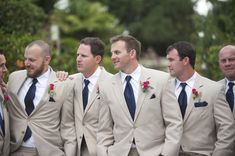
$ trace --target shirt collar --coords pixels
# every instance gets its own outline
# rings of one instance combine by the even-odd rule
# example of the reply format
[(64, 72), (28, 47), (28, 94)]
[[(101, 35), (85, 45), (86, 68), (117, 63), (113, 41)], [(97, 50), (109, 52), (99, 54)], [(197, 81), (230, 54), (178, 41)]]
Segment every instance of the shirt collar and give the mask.
[(85, 79), (86, 79), (89, 80), (91, 84), (94, 84), (92, 85), (96, 84), (97, 78), (98, 80), (100, 73), (101, 75), (101, 71), (102, 71), (100, 67), (99, 66), (96, 70), (90, 77), (86, 78), (84, 76), (83, 74), (82, 78), (83, 76), (83, 82), (84, 80)]
[[(48, 81), (49, 77), (51, 71), (49, 67), (48, 70), (44, 73), (38, 77), (35, 79), (37, 79), (39, 84), (43, 83), (43, 82), (46, 78)], [(28, 77), (27, 80), (30, 82), (32, 82), (33, 78)]]
[(197, 74), (197, 72), (194, 72), (194, 73), (188, 80), (183, 82), (177, 79), (176, 77), (175, 82), (176, 89), (178, 89), (180, 87), (180, 83), (187, 83), (187, 85), (191, 88), (193, 88), (196, 78)]
[(235, 81), (231, 81), (226, 78), (225, 77), (226, 82), (226, 86), (228, 86), (228, 83), (231, 82), (235, 83)]
[(134, 81), (138, 82), (140, 78), (141, 72), (141, 68), (139, 64), (136, 69), (130, 74), (126, 74), (126, 73), (120, 71), (119, 74), (120, 72), (121, 80), (122, 84), (124, 84), (126, 76), (129, 75), (131, 76)]

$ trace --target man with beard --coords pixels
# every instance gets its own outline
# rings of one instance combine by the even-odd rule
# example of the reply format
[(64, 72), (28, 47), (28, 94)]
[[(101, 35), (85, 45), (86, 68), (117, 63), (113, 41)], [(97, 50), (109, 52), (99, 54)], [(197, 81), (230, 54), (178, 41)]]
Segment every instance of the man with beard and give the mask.
[[(7, 110), (5, 105), (6, 105), (9, 100), (7, 97), (6, 92), (5, 86), (6, 88), (6, 86), (3, 80), (3, 78), (5, 74), (7, 71), (6, 64), (6, 60), (2, 50), (0, 50), (0, 156), (9, 156), (10, 135), (9, 132), (9, 118)], [(5, 94), (5, 99), (4, 97)]]
[(73, 84), (69, 80), (61, 82), (58, 80), (55, 73), (49, 65), (51, 58), (51, 53), (49, 45), (43, 41), (39, 40), (31, 42), (26, 48), (24, 54), (25, 62), (24, 60), (26, 70), (17, 71), (12, 73), (9, 77), (9, 80), (7, 85), (8, 93), (13, 102), (9, 106), (11, 141), (11, 156), (74, 156), (76, 153), (76, 142), (72, 100), (73, 96), (72, 92)]
[(219, 81), (221, 83), (226, 87), (225, 96), (226, 94), (226, 99), (229, 105), (231, 110), (233, 113), (234, 118), (235, 118), (234, 101), (235, 97), (234, 94), (235, 86), (234, 88), (235, 80), (235, 46), (233, 45), (227, 45), (220, 50), (219, 55), (219, 65), (221, 70), (225, 77), (223, 80)]

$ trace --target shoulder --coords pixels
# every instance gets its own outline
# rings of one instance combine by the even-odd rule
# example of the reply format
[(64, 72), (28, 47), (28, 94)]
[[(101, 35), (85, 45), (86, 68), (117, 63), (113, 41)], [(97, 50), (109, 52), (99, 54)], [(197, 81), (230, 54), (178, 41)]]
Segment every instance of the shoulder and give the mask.
[(143, 67), (142, 70), (142, 74), (146, 76), (144, 77), (150, 77), (151, 79), (155, 79), (157, 81), (164, 81), (162, 82), (168, 81), (168, 80), (170, 77), (169, 73), (162, 71), (154, 69), (147, 68)]
[(202, 76), (198, 74), (198, 77), (197, 78), (200, 83), (202, 83), (202, 85), (207, 87), (211, 89), (212, 90), (219, 90), (223, 88), (223, 84), (216, 81), (210, 79), (206, 77)]
[(20, 71), (15, 71), (10, 74), (9, 77), (23, 76), (27, 74), (27, 71), (25, 70), (18, 70)]

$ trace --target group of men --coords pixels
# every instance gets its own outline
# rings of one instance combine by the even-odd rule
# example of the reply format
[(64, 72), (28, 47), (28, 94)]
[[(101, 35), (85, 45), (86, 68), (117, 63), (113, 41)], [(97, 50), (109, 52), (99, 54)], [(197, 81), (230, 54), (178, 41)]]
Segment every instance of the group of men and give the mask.
[(105, 45), (98, 37), (88, 37), (81, 40), (77, 52), (76, 60), (78, 73), (70, 76), (62, 82), (50, 66), (51, 56), (50, 46), (45, 42), (40, 40), (31, 42), (25, 49), (24, 57), (26, 70), (17, 71), (10, 74), (7, 86), (3, 81), (3, 75), (7, 72), (5, 55), (0, 52), (0, 79), (1, 83), (0, 96), (0, 156), (179, 156), (235, 156), (235, 124), (234, 101), (235, 65), (235, 46), (229, 45), (221, 49), (219, 53), (219, 65), (226, 79), (215, 82), (204, 77), (195, 71), (196, 52), (192, 44), (184, 41), (177, 42), (169, 46), (166, 51), (168, 60), (169, 74), (165, 72), (147, 68), (141, 65), (139, 61), (141, 50), (141, 43), (135, 38), (129, 35), (119, 35), (111, 38), (111, 59), (114, 66), (119, 72), (114, 75), (108, 73), (101, 65)]

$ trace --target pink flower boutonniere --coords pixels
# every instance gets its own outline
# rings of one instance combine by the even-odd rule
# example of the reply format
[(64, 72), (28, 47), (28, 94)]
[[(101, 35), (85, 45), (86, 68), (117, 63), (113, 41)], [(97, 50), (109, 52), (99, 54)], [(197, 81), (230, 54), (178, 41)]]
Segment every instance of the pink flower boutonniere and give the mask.
[(145, 92), (149, 90), (149, 88), (152, 89), (154, 88), (151, 86), (150, 85), (149, 79), (148, 81), (149, 78), (146, 80), (142, 82), (140, 82), (142, 90), (144, 91), (142, 92)]
[(8, 95), (4, 95), (4, 103), (8, 102), (9, 100), (9, 96)]
[(52, 82), (50, 85), (49, 83), (49, 97), (50, 95), (49, 101), (51, 102), (55, 102), (54, 98), (53, 98), (55, 94), (55, 86)]
[(195, 99), (199, 99), (198, 100), (199, 103), (201, 101), (202, 93), (197, 90), (194, 88), (192, 90), (193, 97), (194, 101)]

